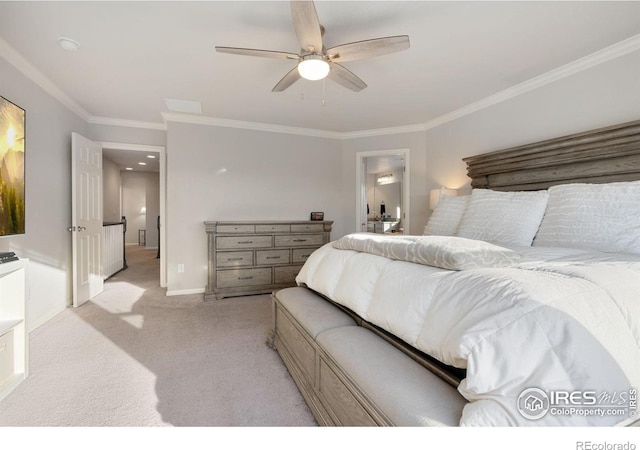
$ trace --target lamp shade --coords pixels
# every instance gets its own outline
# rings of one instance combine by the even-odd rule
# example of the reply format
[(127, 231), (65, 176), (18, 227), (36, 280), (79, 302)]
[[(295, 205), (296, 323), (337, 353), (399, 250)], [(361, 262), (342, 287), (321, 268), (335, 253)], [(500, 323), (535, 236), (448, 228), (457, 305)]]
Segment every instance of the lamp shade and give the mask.
[(440, 200), (441, 196), (445, 195), (448, 196), (457, 196), (457, 190), (453, 189), (443, 188), (438, 189), (434, 189), (430, 191), (429, 202), (429, 206), (431, 210), (434, 210), (438, 204)]
[(329, 63), (320, 55), (308, 55), (303, 57), (302, 61), (298, 65), (298, 71), (301, 77), (312, 81), (324, 79), (330, 71)]

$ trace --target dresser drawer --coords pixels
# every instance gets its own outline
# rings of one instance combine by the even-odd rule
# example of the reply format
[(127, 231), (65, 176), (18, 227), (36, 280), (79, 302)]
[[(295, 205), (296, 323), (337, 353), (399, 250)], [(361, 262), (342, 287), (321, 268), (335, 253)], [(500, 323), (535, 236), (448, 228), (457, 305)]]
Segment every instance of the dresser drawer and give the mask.
[(216, 245), (217, 249), (232, 249), (255, 248), (265, 248), (272, 247), (272, 236), (220, 236), (216, 238)]
[(256, 232), (261, 233), (269, 232), (286, 233), (290, 233), (290, 225), (286, 224), (260, 224), (255, 226)]
[(284, 250), (260, 250), (256, 251), (256, 265), (265, 265), (286, 264), (290, 264), (289, 250), (288, 249)]
[(295, 279), (302, 267), (301, 265), (295, 265), (297, 266), (274, 267), (274, 284), (283, 284), (285, 283), (290, 284), (295, 284)]
[(275, 236), (275, 247), (290, 247), (313, 246), (322, 246), (324, 238), (322, 234), (310, 234), (306, 235), (289, 235)]
[(216, 267), (226, 267), (249, 266), (253, 266), (253, 251), (242, 251), (238, 252), (216, 252)]
[(217, 272), (216, 288), (242, 287), (246, 286), (267, 285), (272, 284), (272, 268), (257, 268), (255, 269), (241, 269), (221, 270)]
[(295, 285), (295, 279), (301, 268), (313, 251), (329, 241), (332, 221), (282, 221), (266, 218), (258, 221), (205, 221), (205, 228), (207, 235), (207, 252), (208, 258), (207, 283), (204, 298), (208, 300), (266, 293), (272, 293), (273, 289)]
[(320, 232), (324, 231), (324, 226), (321, 222), (316, 224), (292, 224), (291, 227), (291, 231), (292, 233), (301, 232)]
[(293, 249), (292, 252), (292, 263), (304, 263), (309, 257), (316, 249), (314, 248), (307, 248), (303, 249)]
[(216, 229), (217, 233), (255, 233), (255, 225), (243, 224), (239, 224), (237, 225), (217, 225)]

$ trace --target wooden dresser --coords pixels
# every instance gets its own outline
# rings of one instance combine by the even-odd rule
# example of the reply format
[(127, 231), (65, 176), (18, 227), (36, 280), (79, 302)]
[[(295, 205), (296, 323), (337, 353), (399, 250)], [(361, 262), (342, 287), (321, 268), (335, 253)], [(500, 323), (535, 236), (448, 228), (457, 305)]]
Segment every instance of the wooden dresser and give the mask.
[(278, 289), (295, 286), (295, 278), (305, 261), (313, 251), (330, 241), (330, 234), (333, 221), (205, 221), (208, 245), (208, 277), (204, 300), (255, 294), (270, 293)]

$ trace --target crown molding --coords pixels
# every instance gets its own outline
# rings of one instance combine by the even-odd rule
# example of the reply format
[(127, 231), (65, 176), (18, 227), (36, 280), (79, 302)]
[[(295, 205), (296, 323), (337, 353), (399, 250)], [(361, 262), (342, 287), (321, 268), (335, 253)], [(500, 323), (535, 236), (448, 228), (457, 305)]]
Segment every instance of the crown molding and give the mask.
[(419, 132), (423, 132), (427, 129), (424, 124), (416, 124), (410, 125), (393, 127), (373, 129), (351, 132), (346, 132), (340, 133), (340, 139), (344, 140), (358, 138), (397, 134)]
[(166, 131), (167, 128), (166, 123), (158, 123), (152, 122), (138, 121), (126, 119), (122, 119), (96, 116), (92, 116), (86, 121), (90, 124), (96, 124), (101, 125), (125, 127), (134, 128), (141, 128), (146, 129)]
[(97, 116), (93, 116), (67, 95), (4, 40), (0, 37), (0, 55), (26, 76), (80, 117), (90, 124), (105, 125), (166, 131), (168, 122), (178, 122), (212, 126), (225, 127), (344, 140), (367, 137), (426, 131), (508, 100), (611, 60), (618, 58), (640, 49), (640, 34), (638, 34), (581, 58), (489, 96), (421, 124), (347, 132), (343, 132), (242, 121), (178, 113), (161, 112), (164, 123), (147, 122)]
[(162, 115), (165, 122), (176, 122), (203, 125), (245, 129), (270, 132), (308, 136), (325, 138), (340, 139), (342, 134), (341, 132), (323, 130), (297, 127), (251, 122), (233, 120), (210, 117), (176, 113), (171, 113), (163, 112)]
[(425, 130), (432, 129), (465, 116), (521, 95), (549, 84), (591, 68), (603, 63), (623, 56), (640, 49), (640, 34), (634, 36), (559, 67), (482, 99), (429, 121), (424, 124)]
[(0, 36), (0, 55), (9, 63), (49, 94), (59, 101), (74, 113), (87, 122), (91, 115), (86, 110), (66, 94), (47, 77), (28, 61), (18, 52), (3, 39)]

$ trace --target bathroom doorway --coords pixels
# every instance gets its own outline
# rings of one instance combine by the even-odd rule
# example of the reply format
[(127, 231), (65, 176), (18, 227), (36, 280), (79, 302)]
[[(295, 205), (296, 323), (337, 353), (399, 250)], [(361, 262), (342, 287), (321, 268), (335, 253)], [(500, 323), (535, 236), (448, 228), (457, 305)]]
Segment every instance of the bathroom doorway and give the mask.
[(409, 216), (409, 149), (404, 149), (367, 152), (361, 152), (357, 154), (357, 184), (358, 188), (357, 203), (357, 231), (364, 232), (395, 235), (409, 233), (408, 222)]

